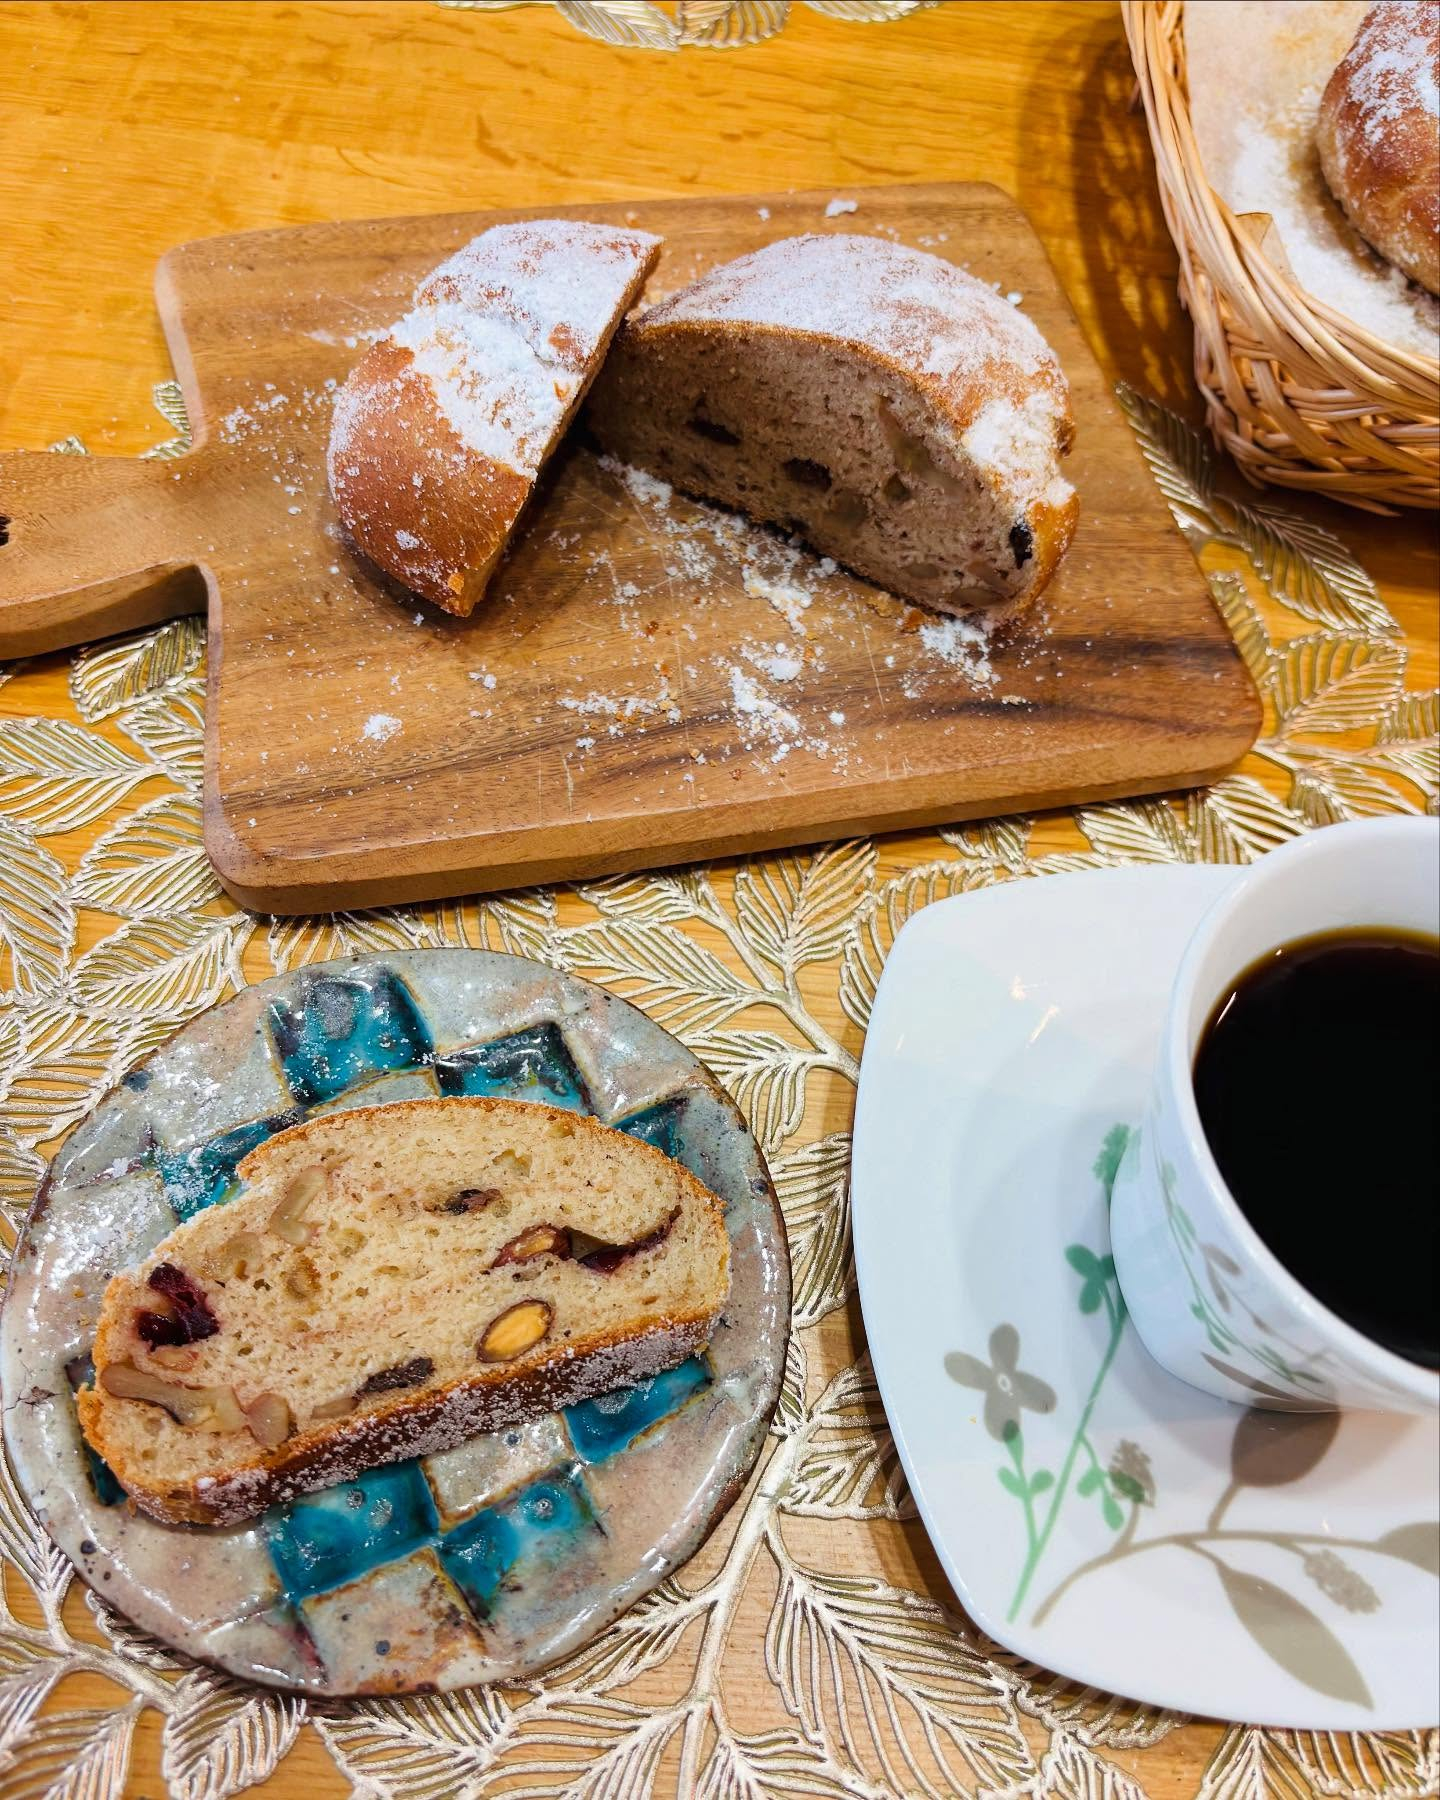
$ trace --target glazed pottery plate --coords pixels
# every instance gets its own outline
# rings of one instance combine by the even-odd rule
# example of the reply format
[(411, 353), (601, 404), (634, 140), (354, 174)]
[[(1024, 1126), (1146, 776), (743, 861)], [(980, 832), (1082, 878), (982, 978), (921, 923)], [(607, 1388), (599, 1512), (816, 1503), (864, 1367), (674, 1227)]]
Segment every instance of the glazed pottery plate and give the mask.
[[(1247, 1411), (1175, 1381), (1150, 1360), (1127, 1321), (1109, 1253), (1108, 1202), (1117, 1164), (1142, 1110), (1172, 974), (1193, 926), (1234, 875), (1217, 867), (1091, 871), (1017, 882), (931, 905), (904, 927), (885, 966), (864, 1050), (853, 1161), (854, 1233), (862, 1304), (881, 1393), (920, 1512), (954, 1587), (975, 1622), (1013, 1652), (1086, 1684), (1181, 1710), (1293, 1728), (1415, 1728), (1436, 1716), (1440, 1448), (1434, 1419)], [(1275, 1119), (1276, 1131), (1373, 1128), (1375, 1122), (1344, 1117), (1344, 1058), (1378, 1046), (1326, 1046), (1314, 1117)]]
[[(697, 1549), (754, 1464), (780, 1387), (789, 1315), (789, 1267), (783, 1226), (762, 1155), (733, 1104), (696, 1058), (636, 1009), (593, 985), (515, 956), (442, 949), (315, 965), (255, 986), (196, 1019), (125, 1080), (71, 1136), (50, 1169), (17, 1250), (3, 1325), (4, 1432), (17, 1478), (38, 1516), (97, 1593), (169, 1644), (245, 1677), (322, 1694), (413, 1691), (519, 1678), (579, 1648)], [(168, 1527), (134, 1514), (79, 1435), (72, 1393), (85, 1382), (98, 1304), (110, 1272), (146, 1254), (177, 1222), (234, 1194), (236, 1162), (266, 1137), (310, 1115), (353, 1106), (453, 1094), (502, 1095), (583, 1110), (672, 1154), (723, 1198), (732, 1245), (732, 1294), (707, 1352), (667, 1374), (440, 1454), (377, 1469), (235, 1528)]]

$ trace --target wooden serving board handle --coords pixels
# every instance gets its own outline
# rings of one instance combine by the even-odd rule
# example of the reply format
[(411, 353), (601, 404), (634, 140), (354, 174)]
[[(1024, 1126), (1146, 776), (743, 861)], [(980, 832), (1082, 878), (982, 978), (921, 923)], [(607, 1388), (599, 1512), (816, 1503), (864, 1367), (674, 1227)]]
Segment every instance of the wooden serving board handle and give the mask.
[(17, 452), (0, 454), (0, 659), (22, 658), (206, 608), (206, 584), (196, 560), (206, 543), (195, 504), (194, 457), (148, 460)]

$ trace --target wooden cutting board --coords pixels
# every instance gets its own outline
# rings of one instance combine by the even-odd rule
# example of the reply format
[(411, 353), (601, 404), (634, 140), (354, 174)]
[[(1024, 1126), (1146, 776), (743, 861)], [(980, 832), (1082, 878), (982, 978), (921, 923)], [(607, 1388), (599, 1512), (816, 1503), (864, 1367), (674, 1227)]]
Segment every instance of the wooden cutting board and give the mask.
[(158, 301), (194, 432), (194, 451), (173, 461), (0, 456), (0, 657), (61, 646), (209, 605), (206, 845), (228, 890), (259, 911), (308, 911), (444, 896), (1195, 784), (1239, 759), (1258, 732), (1261, 711), (1246, 674), (1032, 230), (1011, 199), (989, 185), (936, 184), (853, 190), (845, 212), (825, 192), (565, 208), (572, 216), (637, 224), (666, 238), (648, 296), (669, 292), (713, 264), (802, 230), (874, 232), (959, 262), (1018, 299), (1055, 348), (1070, 379), (1079, 435), (1069, 470), (1083, 504), (1078, 538), (1037, 612), (1002, 641), (981, 644), (766, 533), (606, 464), (579, 440), (563, 449), (488, 600), (470, 621), (452, 620), (388, 587), (353, 554), (336, 528), (323, 474), (332, 392), (372, 336), (406, 309), (416, 278), (488, 224), (534, 211), (342, 222), (192, 242), (166, 255), (157, 274)]

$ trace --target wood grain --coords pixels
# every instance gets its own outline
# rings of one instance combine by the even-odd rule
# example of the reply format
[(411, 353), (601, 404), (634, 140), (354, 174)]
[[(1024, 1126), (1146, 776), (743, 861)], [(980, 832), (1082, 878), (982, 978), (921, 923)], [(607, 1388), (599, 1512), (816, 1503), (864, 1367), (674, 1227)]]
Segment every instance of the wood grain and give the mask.
[(0, 458), (0, 656), (27, 656), (84, 642), (184, 614), (204, 605), (204, 588), (195, 562), (199, 541), (183, 516), (181, 493), (166, 463), (119, 457), (97, 458), (14, 452)]
[[(501, 214), (473, 214), (320, 225), (184, 245), (161, 260), (156, 293), (197, 439), (194, 453), (147, 473), (128, 510), (121, 490), (75, 563), (112, 624), (118, 590), (94, 566), (112, 541), (144, 589), (136, 610), (185, 593), (150, 565), (194, 559), (211, 594), (206, 844), (226, 887), (247, 906), (284, 913), (384, 903), (609, 873), (846, 835), (1187, 785), (1213, 776), (1244, 754), (1260, 723), (1249, 681), (1032, 230), (1012, 201), (986, 185), (933, 184), (852, 190), (857, 212), (827, 220), (825, 193), (614, 204), (569, 210), (658, 232), (666, 243), (647, 292), (662, 293), (764, 242), (810, 229), (882, 231), (907, 244), (927, 242), (1023, 300), (1068, 372), (1079, 433), (1070, 473), (1082, 498), (1081, 530), (1039, 609), (997, 643), (988, 687), (938, 653), (919, 628), (926, 615), (844, 575), (821, 580), (807, 556), (788, 578), (808, 608), (798, 626), (756, 572), (777, 556), (770, 534), (718, 535), (696, 507), (639, 505), (619, 474), (573, 443), (556, 462), (482, 608), (469, 620), (449, 620), (381, 579), (340, 534), (323, 476), (332, 394), (367, 338), (401, 312), (418, 277)], [(64, 504), (17, 512), (0, 574), (0, 649), (8, 613), (38, 607), (22, 586), (37, 561), (52, 584), (74, 537), (71, 459), (57, 460)], [(795, 723), (766, 731), (734, 701), (734, 682), (757, 680), (756, 645), (807, 655), (806, 680), (759, 684)], [(60, 626), (52, 611), (41, 630), (48, 648)]]

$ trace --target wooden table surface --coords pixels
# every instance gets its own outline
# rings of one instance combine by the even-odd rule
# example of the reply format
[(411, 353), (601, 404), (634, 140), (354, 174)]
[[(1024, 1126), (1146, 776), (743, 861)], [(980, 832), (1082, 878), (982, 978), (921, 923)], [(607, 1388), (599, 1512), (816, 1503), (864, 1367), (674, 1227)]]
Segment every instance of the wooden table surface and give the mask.
[[(954, 179), (993, 180), (1014, 194), (1033, 219), (1105, 370), (1196, 421), (1188, 324), (1175, 299), (1176, 260), (1163, 220), (1116, 5), (948, 2), (893, 23), (851, 24), (795, 6), (781, 35), (757, 47), (665, 54), (604, 46), (543, 4), (495, 13), (377, 0), (0, 4), (0, 446), (39, 449), (73, 433), (94, 453), (136, 453), (164, 435), (150, 393), (170, 372), (150, 292), (154, 262), (174, 242), (212, 234), (331, 218), (668, 195)], [(1307, 515), (1332, 529), (1374, 579), (1406, 638), (1408, 690), (1434, 687), (1437, 645), (1435, 522), (1430, 516), (1379, 519), (1316, 503)], [(1178, 1727), (1150, 1748), (1110, 1752), (1154, 1796), (1195, 1793), (1220, 1735), (1215, 1725)], [(0, 718), (75, 718), (68, 656), (39, 660), (0, 688)], [(735, 1624), (723, 1678), (733, 1711), (774, 1699), (763, 1661), (763, 1610)], [(257, 1792), (319, 1800), (351, 1789), (309, 1731)], [(887, 1577), (945, 1598), (945, 1586), (918, 1525), (874, 1524)], [(159, 1716), (147, 1711), (137, 1733), (125, 1794), (161, 1795)], [(873, 880), (885, 881), (934, 858), (942, 846), (932, 833), (881, 841)], [(116, 1706), (121, 1695), (101, 1674), (70, 1675), (45, 1708)], [(853, 1058), (862, 1039), (830, 987), (805, 997), (814, 1017)], [(814, 1087), (801, 1137), (845, 1126), (852, 1089)], [(852, 1303), (817, 1332), (816, 1369), (838, 1368), (859, 1327)], [(117, 807), (43, 841), (68, 872), (113, 819)], [(1072, 820), (1059, 814), (1036, 823), (1028, 854), (1086, 847)], [(1275, 758), (1252, 757), (1241, 771), (1288, 805), (1296, 772)], [(81, 909), (74, 956), (116, 930), (114, 916)], [(265, 974), (258, 932), (244, 952), (247, 972)], [(22, 1618), (35, 1610), (13, 1577), (6, 1591)], [(1214, 568), (1241, 566), (1222, 546), (1206, 552)], [(76, 1593), (65, 1616), (88, 1630)]]

